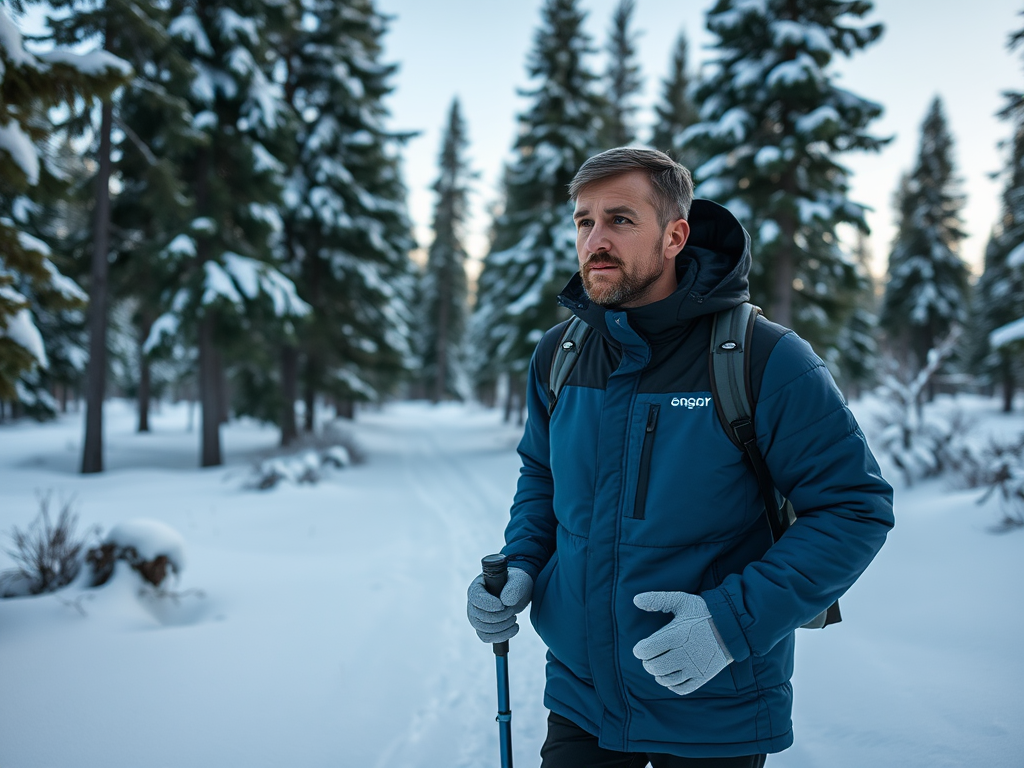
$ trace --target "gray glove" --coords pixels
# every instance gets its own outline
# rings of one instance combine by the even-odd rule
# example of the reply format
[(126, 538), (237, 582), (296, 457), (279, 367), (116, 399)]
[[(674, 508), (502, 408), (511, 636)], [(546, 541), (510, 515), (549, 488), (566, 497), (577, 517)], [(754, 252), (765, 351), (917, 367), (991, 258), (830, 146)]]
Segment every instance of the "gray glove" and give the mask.
[(719, 636), (705, 602), (700, 596), (682, 592), (647, 592), (635, 595), (634, 604), (641, 609), (675, 614), (671, 622), (634, 646), (633, 652), (650, 674), (654, 675), (657, 682), (677, 694), (686, 695), (698, 689), (725, 668), (734, 659)]
[(482, 574), (471, 583), (468, 592), (468, 618), (481, 640), (487, 643), (498, 643), (509, 639), (518, 633), (519, 626), (516, 620), (516, 614), (522, 611), (530, 601), (532, 595), (533, 581), (532, 577), (524, 571), (515, 567), (509, 567), (507, 581), (499, 598), (487, 592)]

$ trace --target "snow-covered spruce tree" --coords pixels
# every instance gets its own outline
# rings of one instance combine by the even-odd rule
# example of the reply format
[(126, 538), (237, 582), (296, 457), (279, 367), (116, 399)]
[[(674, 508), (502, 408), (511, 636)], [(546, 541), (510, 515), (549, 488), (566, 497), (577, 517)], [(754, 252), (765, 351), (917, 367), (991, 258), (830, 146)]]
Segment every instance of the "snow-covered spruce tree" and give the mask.
[[(1002, 173), (1005, 184), (1002, 195), (1000, 216), (986, 249), (984, 271), (975, 289), (974, 320), (970, 326), (979, 332), (972, 345), (973, 364), (991, 376), (1001, 389), (1004, 412), (1012, 411), (1013, 398), (1022, 374), (1022, 361), (1019, 354), (1015, 355), (1010, 344), (993, 350), (988, 339), (992, 332), (1024, 317), (1024, 92), (1005, 93), (1006, 103), (999, 115), (1011, 125), (1011, 137), (1002, 143), (1008, 159)], [(1012, 51), (1024, 44), (1024, 29), (1011, 34), (1008, 46)]]
[(632, 19), (635, 8), (635, 0), (620, 0), (615, 9), (606, 48), (608, 62), (604, 76), (604, 93), (606, 104), (600, 139), (602, 149), (630, 145), (636, 139), (635, 116), (637, 111), (636, 98), (642, 87), (643, 82), (637, 58), (637, 33), (632, 30)]
[(389, 115), (384, 99), (394, 90), (390, 82), (398, 65), (381, 62), (386, 19), (370, 0), (340, 4), (329, 0), (307, 0), (307, 24), (288, 63), (286, 92), (300, 118), (297, 155), (285, 189), (285, 239), (288, 256), (303, 298), (313, 307), (317, 321), (303, 332), (299, 348), (303, 356), (302, 380), (307, 430), (312, 430), (316, 399), (323, 394), (333, 399), (342, 415), (350, 415), (353, 402), (379, 399), (412, 369), (411, 303), (415, 280), (409, 253), (415, 246), (406, 207), (406, 191), (400, 175), (399, 148), (410, 135), (390, 131), (385, 124)]
[(161, 386), (160, 376), (154, 381), (154, 356), (142, 348), (161, 312), (162, 293), (176, 280), (172, 261), (163, 257), (162, 251), (188, 222), (191, 179), (183, 161), (202, 138), (193, 128), (193, 117), (187, 106), (188, 85), (195, 74), (167, 31), (171, 8), (169, 3), (145, 3), (144, 7), (118, 8), (113, 0), (108, 3), (109, 11), (129, 10), (132, 20), (130, 34), (115, 37), (116, 52), (129, 60), (137, 75), (121, 93), (114, 105), (116, 151), (111, 172), (121, 188), (111, 201), (111, 287), (112, 310), (123, 304), (130, 308), (128, 315), (136, 344), (129, 357), (137, 369), (128, 373), (128, 391), (136, 393), (139, 433), (150, 430), (150, 401), (155, 388)]
[(281, 336), (293, 331), (296, 319), (309, 313), (309, 306), (297, 296), (293, 282), (277, 268), (283, 224), (279, 210), (283, 164), (266, 146), (278, 142), (290, 115), (280, 87), (269, 76), (277, 61), (268, 45), (271, 6), (254, 0), (174, 0), (168, 30), (195, 73), (183, 84), (197, 144), (180, 158), (191, 190), (186, 223), (160, 252), (176, 278), (165, 294), (165, 312), (154, 322), (147, 345), (150, 350), (166, 338), (185, 333), (198, 346), (199, 394), (202, 410), (201, 466), (221, 464), (220, 425), (228, 416), (227, 365), (233, 361), (251, 366)]
[(520, 134), (515, 145), (515, 158), (505, 173), (505, 210), (495, 221), (493, 243), (480, 276), (477, 302), (472, 322), (474, 365), (478, 383), (486, 387), (504, 373), (513, 378), (509, 393), (521, 397), (525, 373), (535, 345), (546, 330), (565, 318), (564, 310), (557, 306), (556, 297), (577, 268), (574, 229), (566, 189), (577, 169), (595, 149), (602, 99), (594, 92), (595, 75), (587, 68), (586, 59), (591, 43), (583, 28), (584, 13), (576, 0), (546, 0), (526, 69), (536, 86), (522, 93), (533, 102), (519, 118)]
[[(117, 194), (109, 194), (109, 234), (103, 234), (104, 225), (94, 219), (81, 238), (68, 237), (65, 247), (86, 265), (91, 259), (93, 274), (109, 265), (109, 273), (106, 277), (109, 311), (92, 315), (92, 347), (106, 355), (112, 343), (106, 338), (109, 312), (130, 307), (137, 348), (125, 359), (137, 364), (137, 371), (127, 371), (127, 390), (137, 394), (139, 431), (147, 431), (151, 385), (150, 358), (140, 349), (160, 311), (160, 293), (173, 276), (160, 252), (187, 221), (188, 186), (181, 160), (196, 141), (186, 100), (190, 67), (167, 33), (170, 5), (117, 0), (100, 3), (69, 3), (70, 14), (60, 21), (56, 35), (69, 40), (91, 35), (106, 41), (106, 48), (128, 62), (136, 74), (111, 105), (110, 125), (100, 124), (100, 147), (106, 143), (110, 151), (109, 176), (116, 181)], [(106, 363), (94, 375), (91, 408), (101, 409)], [(96, 244), (105, 240), (110, 244), (99, 264), (96, 260)], [(87, 437), (87, 450), (96, 453), (95, 430)], [(90, 185), (93, 198), (111, 187), (101, 182), (99, 190)], [(102, 467), (102, 450), (94, 457)]]
[(471, 181), (475, 176), (470, 167), (466, 152), (469, 142), (458, 99), (453, 99), (439, 157), (439, 176), (433, 188), (437, 195), (433, 224), (434, 240), (429, 250), (421, 288), (422, 321), (420, 331), (422, 374), (431, 399), (435, 403), (451, 397), (462, 398), (465, 394), (467, 377), (464, 367), (464, 338), (468, 308), (467, 300), (466, 255), (462, 240), (468, 212), (468, 199)]
[(878, 373), (877, 368), (879, 350), (877, 341), (878, 327), (878, 298), (874, 279), (870, 269), (871, 252), (867, 236), (863, 231), (857, 233), (857, 239), (853, 254), (855, 259), (858, 277), (865, 287), (856, 294), (855, 303), (846, 323), (839, 331), (834, 346), (829, 351), (834, 353), (829, 365), (838, 373), (837, 381), (847, 397), (856, 398), (863, 390), (876, 382)]
[(792, 327), (824, 350), (831, 345), (855, 303), (852, 297), (861, 287), (854, 264), (837, 240), (836, 226), (845, 222), (866, 230), (863, 206), (848, 200), (848, 171), (839, 163), (840, 154), (851, 151), (877, 151), (886, 141), (868, 133), (868, 125), (882, 113), (882, 107), (837, 86), (832, 63), (838, 55), (850, 56), (879, 38), (883, 25), (861, 22), (873, 7), (867, 0), (718, 0), (708, 15), (707, 27), (716, 39), (715, 56), (695, 93), (702, 121), (684, 131), (679, 147), (699, 151), (710, 159), (696, 170), (697, 194), (729, 206), (751, 233), (755, 257), (751, 277), (752, 301), (765, 307), (770, 319)]
[[(88, 112), (82, 113), (78, 120), (95, 134), (92, 154), (97, 166), (93, 184), (93, 212), (89, 246), (90, 267), (87, 285), (90, 299), (88, 314), (89, 357), (86, 388), (86, 417), (81, 468), (83, 473), (100, 472), (103, 468), (103, 407), (107, 386), (107, 335), (109, 308), (112, 298), (109, 282), (109, 267), (112, 255), (111, 228), (111, 180), (114, 176), (113, 159), (117, 150), (115, 132), (115, 100), (112, 96), (101, 103), (97, 126)], [(107, 52), (118, 56), (132, 65), (136, 73), (133, 84), (137, 88), (145, 82), (144, 65), (152, 57), (155, 47), (166, 47), (167, 39), (160, 12), (150, 4), (127, 0), (53, 0), (49, 4), (58, 12), (48, 19), (54, 43), (69, 47), (92, 39)]]
[[(60, 265), (61, 271), (78, 285), (85, 286), (90, 266), (89, 260), (93, 214), (95, 168), (90, 157), (82, 152), (81, 139), (72, 135), (66, 130), (57, 130), (47, 145), (48, 162), (61, 177), (60, 193), (57, 197), (39, 196), (26, 222), (28, 231), (51, 247), (51, 260)], [(78, 406), (85, 386), (88, 363), (88, 334), (86, 304), (69, 308), (49, 309), (33, 306), (33, 315), (46, 343), (48, 367), (33, 377), (33, 392), (51, 392), (62, 412), (66, 412), (69, 402)]]
[(654, 148), (665, 152), (692, 171), (702, 163), (698, 155), (691, 150), (681, 150), (675, 145), (678, 139), (688, 127), (698, 121), (697, 109), (690, 96), (691, 78), (688, 68), (688, 42), (685, 33), (680, 32), (674, 44), (668, 76), (662, 82), (661, 102), (655, 105), (655, 120), (649, 144)]
[[(929, 351), (948, 334), (953, 325), (965, 320), (968, 303), (969, 269), (958, 252), (963, 237), (961, 213), (964, 203), (954, 165), (953, 144), (940, 99), (936, 97), (931, 104), (921, 130), (920, 146), (914, 169), (903, 178), (897, 195), (898, 229), (889, 258), (888, 275), (882, 310), (882, 325), (896, 348), (913, 354), (919, 369), (926, 365)], [(926, 392), (930, 400), (935, 390), (931, 384)]]
[[(44, 150), (55, 129), (47, 111), (58, 106), (70, 107), (108, 96), (131, 72), (126, 63), (106, 52), (74, 53), (59, 47), (44, 53), (32, 53), (23, 46), (23, 38), (6, 8), (0, 8), (0, 400), (19, 403), (41, 417), (53, 412), (53, 403), (40, 383), (41, 371), (48, 366), (46, 343), (35, 320), (42, 312), (57, 312), (84, 304), (85, 296), (74, 282), (63, 276), (51, 259), (50, 247), (29, 232), (39, 225), (32, 221), (43, 203), (54, 201), (63, 191), (62, 175)], [(16, 1), (7, 7), (14, 11), (24, 10), (24, 4)]]

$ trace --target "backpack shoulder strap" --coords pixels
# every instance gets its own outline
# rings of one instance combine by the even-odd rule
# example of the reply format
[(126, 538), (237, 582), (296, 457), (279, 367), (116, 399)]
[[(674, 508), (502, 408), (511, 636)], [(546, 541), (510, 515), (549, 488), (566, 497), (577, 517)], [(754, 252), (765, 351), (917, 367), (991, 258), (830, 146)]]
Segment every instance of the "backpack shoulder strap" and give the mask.
[[(754, 326), (761, 309), (753, 305), (745, 303), (716, 314), (713, 319), (709, 357), (709, 366), (712, 392), (717, 414), (729, 438), (745, 453), (754, 472), (763, 501), (774, 541), (777, 542), (796, 519), (795, 511), (788, 499), (780, 499), (765, 461), (756, 442), (756, 434), (753, 422), (754, 408), (750, 383), (750, 360)], [(843, 621), (837, 601), (803, 627), (808, 628), (819, 628)]]
[(715, 406), (726, 433), (739, 449), (744, 449), (746, 435), (738, 432), (736, 424), (746, 421), (752, 423), (753, 410), (749, 378), (749, 352), (756, 315), (760, 313), (760, 309), (746, 302), (715, 314), (713, 320), (710, 348), (710, 374)]
[(716, 314), (713, 319), (709, 357), (709, 366), (713, 398), (717, 414), (730, 440), (746, 454), (757, 479), (774, 540), (778, 541), (789, 526), (788, 515), (781, 515), (779, 502), (770, 473), (757, 445), (753, 418), (754, 412), (751, 395), (749, 370), (750, 350), (756, 318), (762, 311), (751, 303), (743, 303)]
[(593, 329), (576, 316), (573, 316), (567, 324), (561, 336), (552, 359), (548, 382), (548, 409), (549, 417), (553, 412), (559, 395), (577, 362), (584, 344)]

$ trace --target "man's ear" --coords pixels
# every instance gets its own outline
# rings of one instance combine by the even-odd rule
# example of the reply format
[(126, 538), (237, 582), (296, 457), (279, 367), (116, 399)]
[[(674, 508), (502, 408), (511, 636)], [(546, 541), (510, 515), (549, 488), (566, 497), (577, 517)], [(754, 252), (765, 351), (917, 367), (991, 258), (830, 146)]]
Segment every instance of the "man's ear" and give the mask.
[(665, 258), (674, 259), (683, 249), (690, 235), (690, 228), (688, 222), (684, 219), (680, 218), (670, 222), (666, 229), (664, 239), (664, 252)]

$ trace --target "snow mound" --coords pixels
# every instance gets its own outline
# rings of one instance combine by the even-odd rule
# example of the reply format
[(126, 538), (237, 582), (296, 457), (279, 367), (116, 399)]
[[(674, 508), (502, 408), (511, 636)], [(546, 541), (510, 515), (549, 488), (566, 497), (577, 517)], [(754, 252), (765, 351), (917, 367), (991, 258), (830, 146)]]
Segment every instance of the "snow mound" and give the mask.
[(306, 484), (316, 485), (330, 469), (341, 469), (349, 466), (354, 462), (351, 453), (344, 445), (336, 444), (320, 450), (307, 450), (299, 454), (269, 458), (254, 466), (252, 474), (246, 483), (247, 487), (259, 490), (267, 490), (274, 487), (283, 480), (297, 485)]
[(184, 539), (177, 531), (165, 524), (155, 520), (145, 519), (136, 519), (116, 524), (106, 538), (106, 543), (114, 544), (123, 549), (131, 546), (144, 561), (154, 561), (161, 555), (165, 556), (173, 566), (175, 571), (180, 573), (185, 563), (184, 548)]

